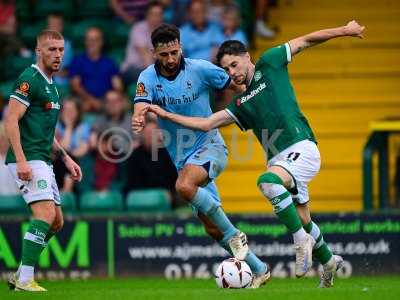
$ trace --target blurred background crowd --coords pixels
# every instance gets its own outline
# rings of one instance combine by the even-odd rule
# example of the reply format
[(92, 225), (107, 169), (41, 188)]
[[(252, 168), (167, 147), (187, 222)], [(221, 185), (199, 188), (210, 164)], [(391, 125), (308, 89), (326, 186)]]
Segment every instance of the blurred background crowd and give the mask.
[[(168, 196), (173, 207), (181, 205), (173, 187), (177, 174), (164, 148), (160, 148), (157, 162), (151, 160), (151, 150), (155, 142), (150, 132), (158, 126), (154, 120), (149, 121), (143, 133), (138, 136), (131, 133), (131, 108), (130, 101), (134, 95), (137, 79), (141, 71), (154, 62), (150, 36), (152, 31), (163, 22), (174, 23), (180, 28), (185, 57), (202, 59), (213, 61), (219, 45), (227, 39), (237, 39), (248, 45), (255, 35), (265, 38), (272, 38), (275, 33), (265, 23), (269, 2), (265, 0), (247, 1), (213, 0), (98, 0), (94, 1), (46, 0), (36, 1), (0, 0), (0, 107), (2, 119), (7, 110), (6, 105), (13, 82), (24, 68), (35, 62), (35, 37), (44, 28), (60, 31), (65, 36), (65, 53), (62, 68), (54, 80), (63, 99), (63, 105), (56, 131), (56, 137), (71, 156), (77, 160), (83, 168), (84, 180), (76, 185), (70, 178), (60, 158), (54, 157), (54, 168), (60, 191), (64, 193), (72, 193), (78, 197), (87, 191), (116, 191), (125, 195), (134, 189), (162, 188), (168, 190)], [(0, 164), (1, 195), (18, 193), (5, 166)], [(0, 127), (0, 157), (3, 163), (8, 146), (3, 127)], [(229, 95), (225, 95), (225, 101), (229, 101)]]

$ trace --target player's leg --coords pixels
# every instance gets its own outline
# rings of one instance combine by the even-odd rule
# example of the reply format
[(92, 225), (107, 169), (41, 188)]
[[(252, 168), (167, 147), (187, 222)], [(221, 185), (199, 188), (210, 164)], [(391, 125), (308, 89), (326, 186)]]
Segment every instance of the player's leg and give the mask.
[(222, 240), (228, 243), (234, 255), (237, 259), (243, 260), (246, 256), (248, 250), (247, 239), (246, 235), (233, 226), (222, 209), (217, 189), (213, 181), (225, 167), (227, 159), (227, 154), (225, 146), (220, 144), (214, 144), (210, 143), (202, 147), (187, 159), (186, 163), (183, 168), (179, 171), (176, 185), (176, 189), (180, 196), (192, 206), (194, 210), (207, 216), (223, 234)]
[(51, 188), (52, 178), (49, 166), (44, 161), (30, 161), (28, 162), (32, 169), (32, 180), (28, 182), (19, 181), (16, 170), (16, 164), (9, 164), (8, 166), (11, 173), (16, 180), (25, 201), (30, 207), (32, 212), (32, 217), (27, 231), (24, 236), (22, 244), (22, 253), (20, 267), (14, 278), (15, 290), (38, 291), (45, 291), (45, 289), (39, 286), (34, 280), (34, 268), (37, 262), (45, 244), (45, 239), (56, 217), (56, 212), (53, 193)]
[(188, 164), (183, 167), (183, 169), (179, 172), (176, 184), (176, 189), (182, 199), (188, 202), (198, 211), (210, 218), (217, 227), (222, 233), (224, 242), (227, 242), (235, 236), (238, 232), (238, 231), (229, 220), (221, 208), (219, 203), (214, 199), (212, 192), (204, 186), (208, 180), (208, 172), (201, 166)]
[(323, 271), (321, 275), (320, 282), (320, 287), (332, 287), (335, 273), (342, 266), (343, 262), (342, 257), (338, 255), (334, 255), (329, 247), (325, 241), (319, 227), (316, 223), (312, 221), (308, 204), (307, 202), (302, 204), (298, 204), (296, 207), (299, 215), (302, 221), (304, 229), (314, 238), (316, 242), (313, 248), (313, 255), (317, 260), (323, 267)]
[(286, 170), (279, 166), (273, 166), (268, 169), (268, 171), (259, 177), (257, 184), (260, 189), (266, 198), (268, 198), (274, 208), (274, 212), (292, 235), (294, 240), (295, 246), (296, 256), (295, 273), (297, 277), (301, 277), (305, 275), (312, 266), (312, 248), (314, 243), (315, 243), (311, 236), (307, 234), (302, 225), (301, 221), (294, 204), (290, 193), (287, 188), (291, 185), (292, 177)]

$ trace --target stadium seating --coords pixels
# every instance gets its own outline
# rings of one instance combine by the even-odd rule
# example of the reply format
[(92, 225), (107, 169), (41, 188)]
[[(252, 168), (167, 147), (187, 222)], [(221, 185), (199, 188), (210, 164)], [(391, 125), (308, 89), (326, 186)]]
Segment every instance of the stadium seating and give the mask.
[(61, 198), (62, 208), (64, 212), (72, 213), (76, 212), (77, 208), (77, 202), (74, 193), (70, 192), (64, 192), (66, 193), (61, 193)]
[(121, 211), (123, 207), (123, 200), (122, 195), (118, 192), (105, 191), (103, 192), (90, 191), (83, 194), (80, 200), (80, 212), (114, 212)]
[(21, 196), (19, 195), (4, 195), (0, 196), (0, 213), (9, 213), (24, 214), (28, 213), (28, 210), (25, 202)]
[(168, 191), (163, 189), (150, 189), (146, 190), (138, 190), (132, 191), (128, 194), (126, 203), (128, 211), (135, 212), (166, 212), (171, 210), (170, 199)]
[[(362, 209), (362, 189), (361, 182), (362, 150), (369, 134), (369, 121), (400, 114), (398, 91), (398, 79), (400, 75), (399, 39), (393, 39), (400, 34), (400, 2), (393, 0), (374, 1), (368, 0), (333, 1), (325, 0), (297, 0), (295, 1), (280, 1), (278, 7), (271, 9), (269, 16), (270, 25), (279, 27), (278, 36), (273, 40), (257, 39), (253, 57), (257, 58), (268, 48), (284, 43), (293, 38), (322, 28), (337, 27), (354, 19), (367, 26), (364, 40), (349, 38), (336, 39), (305, 51), (294, 58), (289, 70), (297, 98), (317, 137), (322, 159), (321, 171), (310, 185), (311, 205), (313, 211), (358, 211)], [(231, 152), (227, 168), (217, 181), (225, 209), (231, 212), (272, 212), (272, 207), (256, 188), (256, 180), (265, 169), (266, 164), (263, 152), (255, 138), (249, 142), (246, 133), (236, 133), (233, 126), (221, 130)], [(249, 160), (243, 159), (250, 144), (255, 154)], [(393, 168), (394, 159), (390, 159)], [(232, 146), (236, 143), (237, 148)]]

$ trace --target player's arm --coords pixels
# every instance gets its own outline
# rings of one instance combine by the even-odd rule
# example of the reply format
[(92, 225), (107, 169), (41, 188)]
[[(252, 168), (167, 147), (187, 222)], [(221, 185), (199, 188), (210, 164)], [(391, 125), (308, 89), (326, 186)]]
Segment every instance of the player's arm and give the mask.
[(20, 138), (20, 134), (19, 121), (23, 116), (27, 110), (27, 106), (19, 101), (11, 97), (9, 101), (7, 113), (5, 120), (5, 130), (16, 159), (17, 169), (17, 174), (19, 179), (26, 181), (32, 180), (32, 172), (31, 168), (27, 162), (25, 155), (23, 151)]
[(224, 110), (219, 111), (213, 114), (207, 118), (197, 117), (190, 117), (172, 113), (166, 111), (158, 106), (154, 105), (149, 105), (147, 109), (152, 112), (156, 114), (161, 118), (177, 123), (183, 126), (191, 129), (205, 131), (209, 131), (216, 128), (228, 125), (234, 122), (234, 119)]
[(53, 143), (53, 148), (58, 152), (62, 159), (66, 167), (70, 173), (72, 179), (77, 181), (81, 181), (82, 177), (82, 173), (81, 169), (77, 163), (73, 161), (73, 160), (67, 153), (57, 140), (58, 139), (54, 138)]
[(294, 55), (302, 51), (302, 50), (319, 44), (334, 38), (348, 36), (363, 38), (362, 34), (365, 27), (360, 25), (354, 20), (344, 26), (316, 31), (289, 41), (290, 48), (291, 50), (291, 54)]
[(132, 128), (133, 132), (137, 134), (140, 133), (146, 124), (145, 125), (146, 112), (147, 114), (149, 104), (145, 102), (136, 102), (134, 105), (134, 112), (132, 116)]

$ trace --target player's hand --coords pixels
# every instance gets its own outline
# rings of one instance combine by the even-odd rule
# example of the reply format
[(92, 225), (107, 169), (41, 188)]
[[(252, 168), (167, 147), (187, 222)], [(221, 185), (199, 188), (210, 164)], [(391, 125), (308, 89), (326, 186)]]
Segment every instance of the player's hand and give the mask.
[(64, 157), (64, 163), (66, 167), (69, 172), (72, 179), (76, 181), (80, 182), (82, 178), (82, 173), (81, 169), (79, 165), (73, 161), (71, 157), (67, 155), (67, 156)]
[(144, 108), (137, 114), (132, 117), (132, 128), (133, 132), (137, 134), (141, 132), (145, 126), (146, 124), (145, 120), (146, 116), (146, 114), (148, 111), (148, 106), (147, 106)]
[(166, 111), (160, 107), (156, 105), (149, 105), (148, 107), (148, 111), (151, 112), (155, 113), (157, 115), (161, 118), (165, 119), (166, 118), (168, 113), (166, 112), (168, 111)]
[(362, 26), (356, 22), (357, 21), (352, 20), (345, 26), (346, 34), (346, 35), (360, 38), (364, 38), (362, 34), (365, 28), (365, 26)]
[(16, 163), (16, 167), (17, 173), (18, 178), (23, 181), (28, 181), (32, 180), (32, 171), (31, 167), (26, 160), (25, 161), (21, 161)]

